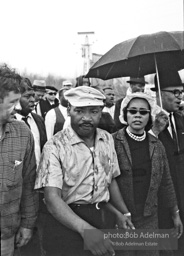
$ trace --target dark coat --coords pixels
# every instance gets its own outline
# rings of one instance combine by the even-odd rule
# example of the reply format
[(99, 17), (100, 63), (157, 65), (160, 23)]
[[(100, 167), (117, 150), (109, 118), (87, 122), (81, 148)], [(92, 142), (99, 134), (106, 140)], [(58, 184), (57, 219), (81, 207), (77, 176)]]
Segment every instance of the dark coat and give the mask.
[(174, 152), (174, 142), (167, 128), (162, 133), (160, 133), (159, 138), (162, 142), (165, 148), (169, 163), (170, 169), (171, 174), (175, 188), (178, 201), (180, 210), (184, 218), (184, 117), (181, 115), (176, 113), (174, 115), (176, 127), (179, 144), (180, 150), (179, 152)]
[[(169, 168), (165, 150), (161, 142), (156, 138), (150, 134), (148, 134), (149, 144), (149, 149), (151, 161), (151, 177), (149, 189), (143, 212), (144, 216), (149, 216), (153, 215), (157, 212), (158, 198), (158, 193), (159, 193), (163, 204), (167, 207), (172, 207), (176, 205), (176, 198), (174, 189), (169, 170)], [(128, 143), (125, 134), (125, 127), (114, 134), (113, 135), (116, 150), (120, 168), (121, 174), (117, 179), (118, 184), (122, 195), (126, 205), (133, 216), (136, 215), (135, 205), (134, 201), (133, 184), (132, 162), (131, 155)]]
[(114, 120), (117, 130), (119, 130), (123, 128), (125, 126), (120, 122), (119, 118), (121, 106), (121, 104), (124, 98), (120, 98), (122, 99), (117, 100), (115, 106), (114, 116)]
[(52, 106), (50, 103), (47, 99), (41, 99), (39, 102), (41, 113), (43, 118), (45, 118), (46, 113), (50, 110), (54, 108), (58, 107), (59, 103), (59, 101), (56, 97), (55, 100), (55, 102)]
[(176, 192), (177, 198), (182, 219), (184, 222), (184, 117), (177, 113), (174, 115), (176, 127), (179, 144), (180, 150), (179, 152), (175, 152), (174, 148), (174, 142), (167, 128), (162, 132), (159, 134), (159, 138), (162, 142), (165, 148), (169, 163), (170, 169), (171, 174)]
[(102, 115), (99, 123), (98, 128), (100, 128), (104, 130), (105, 130), (110, 133), (115, 133), (113, 132), (117, 131), (115, 123), (113, 119), (109, 113), (107, 112), (102, 112)]
[(43, 147), (47, 140), (45, 125), (44, 120), (42, 117), (34, 113), (31, 113), (31, 114), (37, 125), (40, 135), (40, 146), (42, 152)]

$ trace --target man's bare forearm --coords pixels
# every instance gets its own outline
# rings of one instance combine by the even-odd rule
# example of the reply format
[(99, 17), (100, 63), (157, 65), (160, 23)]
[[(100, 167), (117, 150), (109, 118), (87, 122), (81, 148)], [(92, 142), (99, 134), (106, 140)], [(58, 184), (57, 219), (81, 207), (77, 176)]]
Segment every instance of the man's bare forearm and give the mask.
[(44, 191), (46, 203), (48, 210), (59, 222), (67, 227), (72, 230), (73, 230), (77, 232), (83, 237), (84, 231), (86, 229), (91, 229), (95, 227), (93, 227), (74, 213), (70, 207), (62, 200), (61, 195), (61, 190), (57, 188), (53, 187), (48, 187), (44, 188)]
[(111, 183), (109, 188), (110, 194), (110, 201), (120, 212), (124, 214), (129, 212), (129, 210), (128, 210), (124, 201), (122, 197), (117, 183), (115, 179), (113, 179)]

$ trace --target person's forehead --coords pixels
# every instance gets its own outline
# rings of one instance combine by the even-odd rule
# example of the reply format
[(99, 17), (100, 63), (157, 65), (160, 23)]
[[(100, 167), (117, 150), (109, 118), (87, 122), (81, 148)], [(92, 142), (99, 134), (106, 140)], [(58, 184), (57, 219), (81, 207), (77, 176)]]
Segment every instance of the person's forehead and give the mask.
[(34, 97), (35, 93), (34, 90), (29, 90), (25, 91), (22, 95), (22, 96), (33, 95)]
[(34, 92), (38, 95), (44, 95), (46, 93), (42, 91), (37, 90), (39, 91), (35, 91), (34, 89)]
[(21, 95), (20, 93), (16, 93), (12, 91), (11, 91), (3, 98), (5, 99), (1, 99), (0, 97), (0, 104), (2, 104), (11, 103), (16, 101), (20, 99)]
[(78, 106), (72, 106), (73, 109), (80, 109), (87, 110), (87, 109), (89, 110), (94, 109), (98, 109), (103, 107), (101, 106), (80, 106), (82, 107)]
[(106, 89), (106, 93), (109, 93), (114, 94), (114, 91), (111, 89)]
[(136, 105), (140, 103), (142, 105), (148, 106), (149, 104), (146, 99), (140, 98), (134, 98), (129, 102), (129, 106), (134, 105)]
[(145, 84), (137, 83), (130, 83), (131, 86), (134, 86), (145, 87)]

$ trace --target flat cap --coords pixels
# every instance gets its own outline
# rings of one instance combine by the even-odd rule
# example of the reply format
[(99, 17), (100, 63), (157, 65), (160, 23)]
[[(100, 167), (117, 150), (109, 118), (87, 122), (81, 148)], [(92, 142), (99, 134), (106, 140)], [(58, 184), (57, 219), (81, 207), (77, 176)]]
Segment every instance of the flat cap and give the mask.
[(105, 96), (99, 91), (95, 89), (88, 86), (80, 86), (71, 89), (65, 92), (64, 95), (65, 99), (69, 101), (69, 103), (73, 106), (79, 107), (92, 106), (103, 106), (104, 104)]

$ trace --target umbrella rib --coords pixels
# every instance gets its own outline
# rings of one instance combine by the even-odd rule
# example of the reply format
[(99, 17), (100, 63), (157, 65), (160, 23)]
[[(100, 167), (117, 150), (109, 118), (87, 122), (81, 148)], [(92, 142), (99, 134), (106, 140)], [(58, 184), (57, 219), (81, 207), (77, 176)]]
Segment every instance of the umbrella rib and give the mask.
[(108, 71), (105, 77), (106, 80), (108, 76), (115, 64), (114, 62)]

